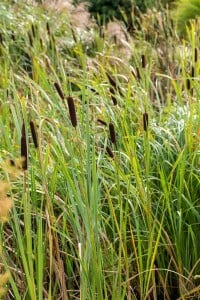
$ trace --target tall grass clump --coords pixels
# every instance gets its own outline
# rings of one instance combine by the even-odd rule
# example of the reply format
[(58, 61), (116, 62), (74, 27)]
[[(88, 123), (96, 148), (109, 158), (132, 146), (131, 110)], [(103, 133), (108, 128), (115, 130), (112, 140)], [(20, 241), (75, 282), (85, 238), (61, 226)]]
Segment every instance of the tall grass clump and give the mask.
[(200, 235), (199, 231), (200, 217), (199, 197), (200, 193), (200, 156), (199, 53), (199, 40), (196, 34), (197, 24), (193, 24), (187, 31), (187, 39), (183, 40), (178, 36), (169, 10), (150, 10), (141, 19), (141, 30), (136, 30), (134, 37), (127, 35), (126, 45), (129, 49), (129, 55), (122, 57), (122, 46), (117, 38), (109, 38), (107, 29), (101, 28), (101, 35), (98, 26), (83, 29), (77, 28), (63, 10), (47, 11), (45, 6), (28, 6), (23, 2), (12, 4), (4, 0), (5, 9), (0, 12), (5, 18), (0, 18), (1, 29), (0, 58), (0, 150), (2, 166), (0, 173), (2, 183), (0, 191), (0, 212), (9, 222), (1, 224), (0, 241), (2, 245), (0, 263), (1, 268), (0, 287), (6, 288), (6, 299), (65, 299), (114, 299), (142, 300), (157, 299), (200, 299), (199, 275), (200, 271)]

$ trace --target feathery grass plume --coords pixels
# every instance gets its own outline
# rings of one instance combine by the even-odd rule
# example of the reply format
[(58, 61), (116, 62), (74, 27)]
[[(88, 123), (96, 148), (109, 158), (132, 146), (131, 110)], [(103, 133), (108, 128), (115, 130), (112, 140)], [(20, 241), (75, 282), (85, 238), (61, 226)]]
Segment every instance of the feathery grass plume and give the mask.
[(144, 54), (142, 54), (141, 57), (142, 68), (145, 68), (146, 66), (146, 59)]
[(190, 90), (191, 88), (191, 82), (189, 78), (186, 79), (186, 84), (187, 90)]
[(37, 135), (34, 122), (31, 120), (30, 123), (31, 133), (33, 140), (35, 148), (38, 148), (38, 142)]
[(148, 113), (145, 112), (143, 115), (143, 127), (144, 131), (147, 131), (148, 129)]
[(25, 131), (25, 127), (24, 122), (22, 126), (21, 139), (21, 152), (22, 164), (22, 168), (24, 171), (27, 170), (28, 164), (28, 154), (27, 143)]
[(7, 159), (3, 161), (0, 165), (5, 172), (9, 174), (12, 178), (15, 178), (21, 175), (22, 173), (22, 163), (23, 159), (21, 157), (14, 160), (12, 159)]
[(75, 108), (74, 99), (70, 96), (68, 96), (67, 99), (69, 110), (70, 117), (71, 121), (73, 127), (76, 127), (77, 125), (76, 111)]
[(9, 272), (4, 272), (6, 273), (0, 274), (0, 298), (3, 299), (5, 298), (2, 298), (6, 296), (5, 295), (7, 291), (7, 290), (4, 286), (8, 281), (10, 275)]
[(12, 199), (7, 196), (7, 194), (9, 190), (10, 187), (8, 183), (4, 181), (3, 180), (0, 184), (0, 222), (4, 222), (8, 220), (8, 216), (9, 212), (13, 205), (13, 203)]
[(113, 102), (113, 106), (114, 104), (116, 107), (117, 103), (117, 100), (115, 96), (115, 91), (113, 87), (110, 87), (109, 90), (111, 94), (111, 98)]
[(97, 121), (102, 124), (102, 125), (107, 126), (107, 123), (101, 119), (98, 118)]
[(194, 54), (194, 58), (195, 64), (198, 60), (198, 49), (196, 47), (195, 49), (194, 52), (195, 50)]
[(114, 144), (116, 144), (116, 135), (114, 125), (113, 123), (109, 123), (109, 129), (111, 142)]
[(111, 158), (114, 158), (114, 155), (111, 149), (110, 150), (110, 146), (109, 148), (107, 145), (106, 150), (108, 154)]
[(54, 84), (54, 86), (56, 89), (61, 99), (64, 100), (65, 98), (64, 94), (60, 86), (56, 81)]

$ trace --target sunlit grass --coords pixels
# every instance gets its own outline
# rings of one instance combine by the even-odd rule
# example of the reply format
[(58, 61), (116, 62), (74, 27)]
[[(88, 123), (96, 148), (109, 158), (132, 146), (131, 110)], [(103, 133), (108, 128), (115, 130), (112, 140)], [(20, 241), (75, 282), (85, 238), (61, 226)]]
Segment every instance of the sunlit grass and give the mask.
[[(0, 123), (1, 139), (0, 148), (2, 168), (0, 177), (10, 183), (9, 199), (14, 205), (8, 222), (2, 225), (0, 235), (3, 248), (0, 263), (10, 273), (6, 299), (172, 299), (199, 298), (200, 246), (199, 226), (200, 218), (199, 199), (200, 133), (199, 78), (199, 63), (197, 59), (199, 42), (195, 34), (195, 25), (189, 30), (187, 39), (182, 43), (170, 23), (167, 32), (159, 31), (156, 38), (153, 29), (147, 41), (145, 23), (143, 32), (129, 41), (133, 53), (129, 62), (113, 52), (114, 41), (99, 36), (98, 31), (94, 28), (94, 41), (89, 43), (79, 35), (75, 40), (69, 22), (64, 16), (45, 12), (39, 7), (35, 8), (19, 6), (17, 12), (5, 2), (5, 8), (1, 8), (2, 41), (0, 45), (0, 93), (1, 109)], [(22, 136), (28, 143), (27, 170), (13, 168), (12, 163), (19, 164)], [(164, 19), (167, 27), (169, 14)], [(32, 129), (33, 124), (36, 131), (35, 138)]]

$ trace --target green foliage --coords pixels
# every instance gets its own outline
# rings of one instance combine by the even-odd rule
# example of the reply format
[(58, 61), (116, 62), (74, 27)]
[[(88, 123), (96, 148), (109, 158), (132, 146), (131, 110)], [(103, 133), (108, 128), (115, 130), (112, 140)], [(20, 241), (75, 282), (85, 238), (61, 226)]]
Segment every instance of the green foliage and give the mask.
[(182, 33), (184, 33), (186, 29), (186, 25), (189, 25), (189, 22), (196, 19), (200, 16), (200, 1), (198, 0), (178, 0), (180, 1), (176, 1), (175, 19), (177, 23), (178, 30)]
[[(200, 109), (199, 54), (200, 42), (194, 26), (190, 32), (189, 42), (182, 43), (173, 30), (173, 24), (169, 25), (168, 12), (145, 14), (141, 24), (141, 34), (126, 41), (134, 55), (128, 60), (121, 45), (115, 44), (105, 36), (99, 36), (94, 25), (88, 36), (94, 41), (93, 57), (88, 57), (84, 40), (85, 30), (79, 31), (71, 25), (65, 14), (48, 13), (39, 7), (27, 6), (26, 1), (14, 7), (5, 0), (1, 10), (0, 27), (0, 150), (1, 162), (9, 161), (0, 171), (0, 176), (10, 182), (9, 198), (13, 200), (14, 207), (10, 216), (9, 226), (1, 226), (0, 239), (3, 249), (0, 258), (0, 265), (10, 272), (7, 300), (78, 299), (98, 300), (113, 299), (199, 299), (200, 208)], [(21, 173), (17, 164), (22, 134), (26, 136), (28, 145), (28, 169)], [(30, 126), (31, 119), (35, 125), (38, 147), (34, 147)], [(143, 39), (150, 30), (155, 34), (150, 43)], [(73, 125), (70, 116), (76, 114), (77, 124)], [(14, 179), (9, 169), (20, 172)], [(75, 107), (69, 108), (69, 95)]]

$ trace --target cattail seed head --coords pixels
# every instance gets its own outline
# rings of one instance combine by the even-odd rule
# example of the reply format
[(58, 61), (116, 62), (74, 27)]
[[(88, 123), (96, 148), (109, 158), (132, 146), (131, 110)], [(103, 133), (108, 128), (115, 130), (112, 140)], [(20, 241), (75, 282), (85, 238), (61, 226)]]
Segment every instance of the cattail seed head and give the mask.
[(116, 144), (116, 136), (115, 129), (113, 123), (109, 123), (109, 126), (110, 138), (113, 144)]
[(109, 89), (111, 94), (111, 98), (113, 102), (113, 106), (114, 104), (116, 107), (117, 103), (117, 100), (115, 96), (115, 91), (113, 87), (109, 87), (111, 88)]
[(195, 64), (198, 60), (198, 50), (199, 49), (195, 48), (194, 58)]
[(191, 77), (194, 78), (195, 76), (195, 70), (194, 66), (192, 66), (191, 71)]
[(22, 127), (21, 134), (22, 137), (26, 137), (25, 125), (23, 121)]
[(23, 123), (21, 133), (21, 150), (22, 164), (22, 168), (23, 170), (27, 170), (28, 157), (27, 142), (26, 138), (25, 125), (23, 121)]
[(31, 134), (32, 136), (35, 148), (38, 148), (38, 142), (37, 135), (34, 122), (32, 121), (30, 121)]
[(143, 127), (144, 131), (147, 131), (148, 129), (148, 113), (145, 112), (143, 115)]
[(22, 136), (21, 139), (21, 152), (22, 164), (22, 168), (24, 171), (27, 170), (27, 166), (28, 162), (27, 163), (28, 158), (27, 145), (26, 138)]
[(108, 154), (111, 158), (114, 158), (114, 155), (111, 149), (110, 150), (110, 146), (109, 148), (107, 145), (106, 150)]
[(28, 34), (29, 42), (31, 47), (33, 47), (33, 39), (32, 34), (29, 30)]
[(141, 77), (140, 72), (138, 66), (136, 69), (136, 77), (138, 80), (139, 82), (141, 79)]
[(35, 38), (36, 37), (36, 33), (34, 24), (31, 25), (32, 36)]
[(47, 22), (46, 25), (47, 32), (50, 37), (51, 33), (49, 22)]
[(145, 68), (146, 66), (146, 59), (144, 54), (141, 55), (142, 68)]
[(60, 86), (56, 81), (54, 84), (54, 86), (56, 89), (61, 99), (64, 100), (65, 98), (64, 94)]
[(116, 89), (117, 85), (117, 84), (113, 77), (107, 72), (106, 73), (106, 74), (112, 87)]
[(70, 96), (68, 96), (67, 99), (69, 109), (69, 113), (71, 121), (73, 127), (76, 127), (77, 125), (76, 111), (75, 108), (74, 99)]
[(107, 126), (107, 123), (104, 121), (100, 119), (97, 119), (98, 122), (105, 126)]
[(191, 82), (189, 78), (186, 79), (186, 84), (187, 90), (190, 90), (191, 88)]
[(0, 34), (0, 44), (3, 44), (3, 37), (1, 31)]

